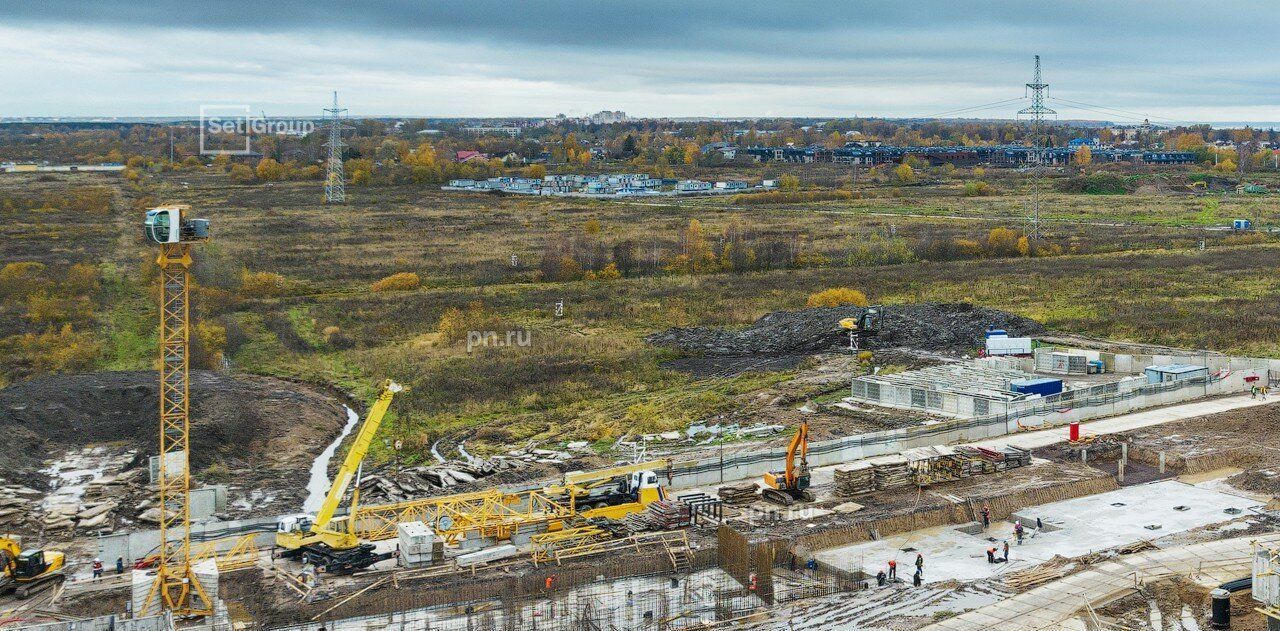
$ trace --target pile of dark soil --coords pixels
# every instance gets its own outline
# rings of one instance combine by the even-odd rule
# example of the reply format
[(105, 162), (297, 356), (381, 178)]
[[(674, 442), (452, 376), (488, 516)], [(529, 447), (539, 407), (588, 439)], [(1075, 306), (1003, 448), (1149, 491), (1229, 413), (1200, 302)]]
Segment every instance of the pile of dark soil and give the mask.
[[(647, 341), (652, 344), (710, 356), (768, 357), (846, 349), (849, 343), (848, 334), (839, 324), (840, 319), (860, 316), (864, 309), (850, 306), (771, 312), (743, 330), (727, 330), (710, 328), (673, 328), (648, 336)], [(1033, 320), (1005, 312), (961, 303), (916, 303), (882, 307), (881, 333), (862, 342), (863, 348), (878, 349), (902, 347), (941, 353), (966, 353), (978, 348), (988, 325), (1003, 328), (1012, 336), (1036, 335), (1045, 332), (1044, 326)]]
[[(137, 371), (48, 376), (21, 382), (0, 391), (0, 431), (7, 437), (0, 444), (0, 475), (19, 475), (37, 468), (42, 460), (74, 447), (97, 443), (129, 443), (145, 457), (158, 451), (158, 376), (154, 371)], [(225, 375), (207, 371), (191, 372), (191, 461), (193, 470), (200, 471), (215, 463), (238, 467), (302, 466), (304, 473), (308, 462), (339, 432), (347, 414), (334, 398), (294, 383), (266, 377)]]

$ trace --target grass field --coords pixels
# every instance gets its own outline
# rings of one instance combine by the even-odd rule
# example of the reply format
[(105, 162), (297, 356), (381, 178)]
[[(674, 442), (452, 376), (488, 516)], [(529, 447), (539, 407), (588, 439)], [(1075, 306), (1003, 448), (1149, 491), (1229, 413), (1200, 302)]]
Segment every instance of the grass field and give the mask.
[[(409, 460), (422, 457), (437, 436), (469, 437), (468, 447), (481, 452), (532, 439), (605, 441), (628, 431), (662, 431), (733, 410), (746, 397), (791, 376), (787, 371), (701, 380), (660, 367), (672, 353), (645, 345), (643, 336), (671, 325), (744, 325), (772, 310), (802, 308), (809, 293), (832, 287), (858, 287), (877, 302), (966, 301), (1028, 315), (1059, 331), (1260, 355), (1280, 355), (1280, 271), (1275, 264), (1280, 244), (1264, 234), (1245, 237), (1215, 228), (1240, 215), (1269, 221), (1278, 213), (1277, 196), (1193, 196), (1174, 191), (1102, 196), (1066, 194), (1018, 174), (996, 181), (1000, 196), (963, 197), (961, 177), (907, 187), (864, 183), (877, 197), (806, 204), (741, 206), (722, 198), (639, 203), (449, 195), (419, 187), (351, 188), (348, 206), (325, 207), (316, 182), (236, 185), (221, 175), (186, 174), (148, 177), (139, 188), (89, 173), (42, 182), (23, 175), (0, 180), (0, 194), (106, 185), (114, 191), (110, 207), (92, 213), (61, 210), (4, 211), (0, 219), (0, 251), (4, 262), (41, 261), (55, 274), (71, 262), (91, 262), (101, 270), (92, 316), (73, 325), (92, 334), (97, 346), (88, 369), (148, 368), (154, 358), (154, 310), (148, 289), (155, 273), (138, 235), (139, 208), (158, 201), (188, 203), (212, 221), (214, 240), (198, 249), (197, 316), (206, 326), (199, 360), (209, 362), (222, 351), (234, 369), (328, 383), (367, 398), (380, 378), (393, 377), (413, 387), (397, 404), (385, 434), (405, 441)], [(907, 254), (897, 264), (875, 264), (858, 249), (870, 240), (900, 244), (908, 254), (933, 239), (985, 241), (993, 228), (1026, 229), (1027, 186), (1041, 185), (1044, 242), (1058, 244), (1060, 256), (927, 260)], [(795, 264), (763, 269), (677, 274), (664, 270), (665, 261), (684, 247), (691, 219), (699, 222), (713, 251), (738, 234), (765, 256), (788, 251)], [(548, 281), (541, 261), (559, 240), (595, 257), (629, 241), (637, 261), (617, 280)], [(450, 331), (523, 332), (529, 344), (470, 349)], [(15, 298), (0, 313), (0, 336), (39, 332)], [(397, 272), (417, 273), (420, 287), (374, 293), (372, 283)], [(11, 380), (27, 374), (5, 368)], [(441, 330), (447, 312), (455, 322)]]

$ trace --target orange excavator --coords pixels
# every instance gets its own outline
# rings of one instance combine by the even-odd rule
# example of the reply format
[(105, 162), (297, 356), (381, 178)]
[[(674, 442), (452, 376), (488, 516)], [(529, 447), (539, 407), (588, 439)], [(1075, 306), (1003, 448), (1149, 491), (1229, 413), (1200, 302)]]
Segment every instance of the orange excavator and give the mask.
[[(813, 494), (808, 490), (811, 480), (807, 459), (808, 445), (808, 426), (806, 421), (800, 424), (788, 447), (784, 471), (768, 471), (763, 475), (764, 487), (761, 493), (761, 498), (772, 503), (788, 506), (798, 501), (810, 502), (814, 500)], [(799, 453), (799, 463), (797, 467), (796, 458)]]

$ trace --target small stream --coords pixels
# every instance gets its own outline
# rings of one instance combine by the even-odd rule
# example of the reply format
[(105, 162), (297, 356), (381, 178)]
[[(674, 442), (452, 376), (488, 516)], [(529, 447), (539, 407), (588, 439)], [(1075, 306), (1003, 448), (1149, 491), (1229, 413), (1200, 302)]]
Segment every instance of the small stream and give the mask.
[(306, 487), (308, 493), (303, 505), (302, 511), (309, 514), (314, 514), (319, 511), (329, 491), (330, 481), (327, 471), (330, 461), (343, 440), (352, 432), (359, 420), (358, 414), (349, 407), (344, 405), (347, 415), (347, 422), (339, 436), (318, 456), (311, 466), (309, 479)]

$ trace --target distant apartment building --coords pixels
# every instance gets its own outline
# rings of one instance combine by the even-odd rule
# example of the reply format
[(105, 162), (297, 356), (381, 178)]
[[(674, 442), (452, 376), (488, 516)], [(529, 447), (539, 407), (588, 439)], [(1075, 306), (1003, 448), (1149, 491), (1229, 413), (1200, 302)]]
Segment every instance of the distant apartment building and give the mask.
[(463, 131), (478, 134), (505, 134), (513, 137), (518, 136), (522, 133), (522, 128), (513, 126), (468, 126), (463, 128)]
[(611, 124), (624, 122), (628, 120), (625, 112), (621, 111), (606, 111), (608, 110), (595, 113), (590, 116), (590, 122), (593, 124)]

